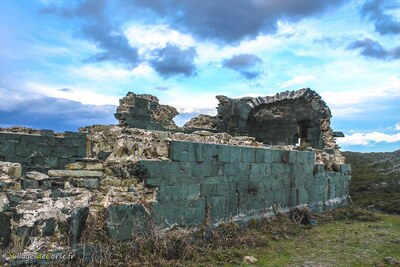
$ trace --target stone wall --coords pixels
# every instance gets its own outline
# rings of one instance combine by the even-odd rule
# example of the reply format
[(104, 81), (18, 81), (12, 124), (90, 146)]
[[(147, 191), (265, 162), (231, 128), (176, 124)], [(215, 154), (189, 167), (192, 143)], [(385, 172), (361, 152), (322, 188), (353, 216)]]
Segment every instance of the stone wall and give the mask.
[(170, 227), (174, 225), (197, 225), (208, 221), (215, 223), (224, 220), (237, 219), (266, 214), (272, 214), (278, 209), (286, 210), (292, 207), (306, 204), (314, 210), (319, 211), (339, 205), (347, 204), (348, 186), (351, 171), (349, 165), (340, 165), (338, 172), (327, 172), (324, 164), (315, 165), (315, 152), (275, 150), (263, 148), (195, 143), (191, 142), (171, 141), (169, 160), (142, 160), (137, 163), (138, 174), (147, 187), (157, 187), (157, 202), (151, 203), (151, 216), (154, 223), (161, 228)]
[(72, 132), (66, 132), (63, 134), (56, 134), (52, 131), (48, 130), (37, 131), (33, 134), (29, 134), (25, 131), (21, 132), (15, 132), (4, 130), (6, 131), (0, 132), (0, 161), (14, 162), (21, 163), (24, 170), (45, 170), (51, 168), (57, 168), (61, 169), (69, 163), (73, 162), (77, 159), (82, 158), (86, 156), (86, 135), (84, 134)]
[(296, 206), (307, 204), (310, 209), (320, 211), (347, 204), (348, 190), (351, 169), (349, 165), (337, 164), (334, 171), (328, 171), (326, 164), (316, 164), (317, 154), (313, 151), (280, 150), (263, 147), (251, 138), (233, 137), (227, 134), (198, 133), (194, 134), (173, 133), (124, 128), (117, 126), (94, 126), (86, 128), (88, 138), (93, 142), (93, 155), (106, 154), (105, 160), (87, 159), (66, 165), (64, 170), (49, 170), (41, 172), (22, 170), (20, 163), (0, 162), (0, 248), (24, 247), (28, 251), (63, 249), (80, 244), (87, 228), (89, 220), (97, 219), (110, 238), (120, 241), (128, 240), (154, 229), (166, 229), (175, 226), (198, 226), (202, 224), (216, 224), (228, 220), (246, 220), (288, 211)]
[[(307, 205), (310, 209), (318, 212), (347, 204), (351, 168), (344, 161), (333, 138), (329, 109), (316, 93), (308, 88), (297, 91), (284, 92), (272, 97), (231, 99), (221, 96), (217, 97), (220, 101), (217, 117), (201, 116), (192, 120), (181, 130), (171, 120), (177, 113), (173, 107), (159, 105), (157, 97), (129, 93), (120, 103), (116, 115), (121, 125), (97, 125), (81, 128), (80, 133), (68, 132), (61, 134), (46, 130), (35, 130), (24, 128), (0, 129), (0, 248), (13, 249), (24, 248), (28, 251), (64, 249), (81, 243), (90, 220), (95, 220), (110, 238), (121, 242), (155, 229), (166, 229), (175, 226), (198, 226), (204, 223), (214, 225), (227, 220), (246, 220), (289, 211), (298, 206)], [(312, 146), (293, 146), (294, 138), (296, 133)]]

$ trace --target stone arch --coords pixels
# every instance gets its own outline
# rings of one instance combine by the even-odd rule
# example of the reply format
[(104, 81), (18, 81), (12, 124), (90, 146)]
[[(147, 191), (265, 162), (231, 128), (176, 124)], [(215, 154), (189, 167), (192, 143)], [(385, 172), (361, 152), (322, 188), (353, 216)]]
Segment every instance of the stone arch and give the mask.
[(220, 121), (219, 129), (235, 135), (247, 135), (255, 137), (257, 141), (269, 144), (296, 145), (295, 138), (300, 138), (302, 144), (306, 143), (315, 148), (321, 148), (325, 147), (327, 139), (331, 138), (330, 119), (331, 113), (326, 104), (316, 92), (308, 88), (295, 91), (286, 91), (272, 96), (252, 98), (248, 97), (239, 99), (232, 99), (225, 97), (217, 97), (220, 102), (218, 109), (218, 117)]

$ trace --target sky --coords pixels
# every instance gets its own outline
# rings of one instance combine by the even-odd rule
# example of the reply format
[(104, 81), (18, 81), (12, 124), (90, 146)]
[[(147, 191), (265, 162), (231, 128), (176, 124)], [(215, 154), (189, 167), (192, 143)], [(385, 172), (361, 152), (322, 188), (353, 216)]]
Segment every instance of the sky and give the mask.
[(296, 90), (308, 87), (319, 93), (332, 111), (332, 129), (342, 131), (346, 137), (337, 140), (342, 150), (367, 152), (392, 151), (400, 148), (400, 0), (139, 0), (89, 0), (71, 1), (49, 0), (0, 0), (0, 127), (22, 126), (60, 131), (71, 130), (76, 131), (79, 127), (96, 124), (117, 124), (114, 114), (119, 100), (129, 92), (151, 94), (160, 98), (160, 103), (175, 106), (181, 114), (175, 119), (178, 125), (199, 114), (216, 115), (216, 94), (230, 97), (265, 96), (288, 90)]

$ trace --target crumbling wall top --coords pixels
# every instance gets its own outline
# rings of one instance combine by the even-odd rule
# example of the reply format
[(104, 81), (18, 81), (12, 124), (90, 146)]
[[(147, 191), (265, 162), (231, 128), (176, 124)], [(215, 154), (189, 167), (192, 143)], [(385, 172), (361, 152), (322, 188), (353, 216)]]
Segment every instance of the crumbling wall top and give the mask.
[(178, 127), (173, 120), (174, 117), (179, 114), (175, 108), (167, 105), (163, 105), (159, 104), (159, 100), (157, 97), (147, 94), (136, 94), (132, 92), (128, 92), (126, 97), (122, 98), (115, 114), (115, 116), (121, 126), (127, 126), (132, 128), (136, 128), (152, 130), (173, 129), (177, 129)]

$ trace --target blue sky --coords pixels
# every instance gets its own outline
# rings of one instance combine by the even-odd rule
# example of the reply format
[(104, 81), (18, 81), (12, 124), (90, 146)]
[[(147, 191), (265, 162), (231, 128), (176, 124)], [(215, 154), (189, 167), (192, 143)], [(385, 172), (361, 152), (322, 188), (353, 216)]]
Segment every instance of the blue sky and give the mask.
[(343, 150), (362, 151), (392, 151), (400, 148), (400, 9), (400, 1), (386, 0), (279, 0), (190, 0), (186, 1), (174, 0), (83, 0), (79, 1), (37, 0), (26, 1), (0, 0), (0, 128), (17, 125), (63, 131), (94, 124), (116, 124), (114, 113), (119, 100), (129, 91), (156, 95), (161, 103), (175, 106), (180, 113), (175, 122), (181, 125), (190, 118), (199, 114), (216, 114), (216, 94), (232, 97), (272, 95), (278, 92), (309, 87), (320, 94), (333, 111), (332, 128), (345, 133), (346, 137), (338, 140)]

